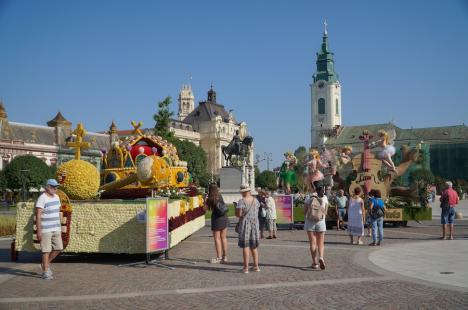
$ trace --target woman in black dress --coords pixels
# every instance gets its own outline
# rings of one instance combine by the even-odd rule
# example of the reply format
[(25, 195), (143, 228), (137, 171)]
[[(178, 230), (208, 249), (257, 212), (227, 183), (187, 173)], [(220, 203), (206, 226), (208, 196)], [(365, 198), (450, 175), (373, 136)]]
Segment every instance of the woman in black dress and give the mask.
[(219, 192), (218, 188), (216, 184), (210, 184), (208, 195), (206, 201), (206, 206), (211, 212), (211, 228), (215, 244), (216, 254), (217, 254), (216, 258), (211, 259), (211, 263), (227, 263), (227, 237), (228, 217), (224, 201)]

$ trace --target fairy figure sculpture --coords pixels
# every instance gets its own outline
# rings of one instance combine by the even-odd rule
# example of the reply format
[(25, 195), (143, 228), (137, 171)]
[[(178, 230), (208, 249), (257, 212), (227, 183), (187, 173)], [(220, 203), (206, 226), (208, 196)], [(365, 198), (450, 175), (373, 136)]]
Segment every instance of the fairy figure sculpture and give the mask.
[(339, 159), (339, 161), (341, 165), (345, 165), (347, 164), (351, 161), (352, 147), (350, 146), (346, 146), (341, 149), (341, 153)]
[(324, 147), (324, 149), (320, 155), (320, 160), (324, 167), (322, 169), (324, 177), (324, 185), (327, 186), (333, 187), (334, 183), (333, 178), (337, 171), (337, 151), (334, 149), (325, 149)]
[(311, 192), (315, 192), (315, 189), (314, 182), (323, 180), (324, 176), (320, 169), (325, 167), (321, 160), (320, 155), (318, 151), (314, 149), (311, 149), (309, 154), (310, 158), (311, 159), (307, 162), (308, 176), (308, 184), (310, 188)]
[(291, 187), (295, 186), (297, 182), (297, 178), (296, 174), (294, 170), (294, 167), (297, 163), (297, 159), (295, 155), (291, 152), (287, 152), (284, 154), (285, 158), (285, 159), (281, 167), (279, 176), (280, 182), (280, 187), (282, 187), (285, 193), (290, 194), (291, 192)]
[(392, 129), (387, 131), (383, 130), (379, 130), (378, 134), (379, 134), (380, 139), (377, 141), (382, 149), (377, 156), (381, 159), (383, 164), (390, 170), (398, 174), (398, 172), (392, 159), (392, 156), (395, 155), (396, 150), (394, 146), (394, 140), (396, 137), (396, 133), (394, 129)]

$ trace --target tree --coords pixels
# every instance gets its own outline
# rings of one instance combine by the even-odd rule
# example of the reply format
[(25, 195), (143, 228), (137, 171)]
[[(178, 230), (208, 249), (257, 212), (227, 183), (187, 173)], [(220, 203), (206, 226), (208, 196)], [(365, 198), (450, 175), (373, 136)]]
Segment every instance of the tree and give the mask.
[(300, 146), (295, 150), (294, 155), (295, 155), (297, 159), (297, 163), (294, 169), (296, 173), (297, 177), (297, 186), (299, 190), (304, 191), (305, 191), (307, 187), (305, 177), (304, 179), (304, 174), (308, 160), (308, 155), (309, 155), (307, 150), (305, 146)]
[(422, 168), (415, 170), (411, 172), (410, 177), (411, 184), (413, 182), (420, 182), (426, 184), (430, 184), (434, 183), (435, 178), (433, 174), (430, 170)]
[(23, 182), (28, 190), (31, 188), (39, 188), (44, 185), (47, 179), (54, 177), (52, 170), (44, 161), (32, 155), (23, 155), (16, 157), (8, 164), (4, 170), (8, 188), (13, 189), (21, 189), (23, 186)]
[(158, 111), (153, 117), (156, 123), (154, 129), (155, 134), (164, 138), (168, 139), (172, 138), (174, 134), (170, 129), (170, 124), (173, 113), (170, 109), (171, 101), (172, 103), (171, 97), (167, 96), (163, 101), (158, 102)]
[(4, 171), (5, 170), (0, 170), (0, 193), (6, 192), (5, 191), (7, 188), (7, 184), (6, 177)]
[(273, 171), (265, 170), (256, 176), (256, 186), (263, 188), (267, 188), (271, 190), (276, 190), (277, 188), (276, 175)]
[(177, 148), (178, 155), (181, 160), (186, 161), (188, 166), (188, 170), (192, 177), (194, 182), (204, 187), (208, 186), (210, 179), (206, 169), (207, 165), (207, 156), (204, 150), (200, 147), (189, 141), (180, 140), (174, 137), (167, 140), (170, 142)]
[(188, 170), (192, 177), (194, 182), (204, 187), (208, 186), (210, 179), (206, 170), (207, 164), (207, 156), (204, 150), (200, 147), (191, 142), (179, 139), (175, 137), (173, 132), (170, 129), (171, 118), (173, 113), (170, 109), (171, 101), (172, 103), (171, 97), (167, 97), (162, 101), (158, 102), (158, 112), (153, 117), (156, 123), (154, 129), (154, 133), (172, 143), (176, 148), (180, 159), (187, 162)]

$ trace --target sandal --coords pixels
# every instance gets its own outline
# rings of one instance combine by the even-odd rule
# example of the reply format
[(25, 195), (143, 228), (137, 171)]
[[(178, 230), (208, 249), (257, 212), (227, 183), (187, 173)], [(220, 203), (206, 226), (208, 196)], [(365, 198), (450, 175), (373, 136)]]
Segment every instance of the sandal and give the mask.
[(272, 239), (274, 238), (270, 236), (265, 239)]
[(225, 256), (221, 259), (221, 263), (226, 264), (228, 261), (227, 257)]
[(319, 265), (317, 264), (313, 264), (313, 266), (312, 264), (310, 268), (314, 270), (318, 270), (319, 269)]
[(247, 269), (242, 268), (240, 271), (244, 274), (248, 274), (249, 272), (249, 270)]
[(213, 264), (218, 264), (220, 263), (222, 259), (220, 258), (212, 258), (211, 260), (210, 258), (210, 263)]
[(323, 258), (320, 258), (319, 261), (320, 269), (323, 270), (327, 267), (326, 266)]
[(259, 267), (258, 266), (256, 267), (252, 267), (252, 269), (251, 270), (255, 272), (260, 272), (261, 271)]

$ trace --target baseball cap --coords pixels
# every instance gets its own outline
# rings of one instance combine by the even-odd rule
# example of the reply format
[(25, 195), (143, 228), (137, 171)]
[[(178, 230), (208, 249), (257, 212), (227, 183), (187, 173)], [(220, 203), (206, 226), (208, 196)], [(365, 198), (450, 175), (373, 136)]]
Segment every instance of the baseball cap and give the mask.
[(59, 183), (54, 179), (48, 179), (46, 185), (47, 185), (55, 187), (59, 186)]

